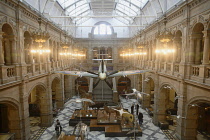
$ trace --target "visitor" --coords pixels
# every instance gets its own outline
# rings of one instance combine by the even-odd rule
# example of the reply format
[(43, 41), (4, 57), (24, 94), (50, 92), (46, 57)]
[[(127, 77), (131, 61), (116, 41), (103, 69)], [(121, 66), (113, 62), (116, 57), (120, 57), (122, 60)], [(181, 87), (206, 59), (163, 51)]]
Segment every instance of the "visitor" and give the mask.
[(134, 104), (132, 104), (131, 109), (131, 114), (135, 113), (134, 112)]
[(139, 113), (139, 105), (140, 104), (136, 103), (136, 115), (140, 114)]
[(142, 125), (143, 121), (143, 114), (140, 112), (139, 111), (138, 117), (139, 121), (139, 125)]
[(62, 128), (59, 120), (57, 118), (55, 125), (56, 134), (59, 135), (60, 135), (60, 134), (62, 130)]

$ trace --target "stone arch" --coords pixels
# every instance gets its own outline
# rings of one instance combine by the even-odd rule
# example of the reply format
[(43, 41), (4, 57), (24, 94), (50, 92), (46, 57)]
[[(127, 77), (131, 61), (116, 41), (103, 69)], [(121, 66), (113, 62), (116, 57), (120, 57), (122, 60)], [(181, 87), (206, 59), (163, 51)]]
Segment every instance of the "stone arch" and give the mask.
[(2, 41), (3, 53), (4, 51), (3, 55), (3, 59), (1, 63), (5, 64), (6, 65), (10, 65), (17, 64), (17, 59), (16, 42), (14, 32), (14, 31), (11, 25), (7, 23), (6, 23), (2, 25), (2, 30), (3, 34), (2, 37), (3, 37)]
[(95, 23), (93, 28), (91, 29), (91, 33), (94, 34), (94, 31), (96, 27), (97, 26), (101, 24), (109, 25), (110, 28), (112, 33), (110, 34), (114, 34), (114, 29), (109, 22), (104, 21), (100, 21), (96, 23)]
[(131, 89), (131, 82), (130, 78), (121, 76), (118, 80), (118, 82), (117, 89), (118, 93), (129, 93)]
[(88, 90), (88, 79), (84, 77), (79, 77), (75, 79), (75, 89), (77, 93), (80, 89), (86, 90), (85, 91), (87, 94)]
[(45, 89), (47, 89), (47, 87), (44, 83), (40, 82), (39, 82), (35, 84), (28, 90), (27, 95), (28, 93), (28, 97), (29, 95), (34, 88), (39, 85), (40, 86), (41, 86)]
[(32, 59), (31, 56), (32, 54), (30, 52), (32, 43), (31, 34), (27, 31), (25, 31), (24, 34), (24, 53), (25, 63), (27, 64), (32, 63), (33, 60), (30, 59)]
[(46, 86), (42, 83), (37, 83), (29, 90), (28, 94), (29, 112), (30, 116), (36, 116), (40, 117), (40, 122), (41, 126), (49, 126), (52, 122), (52, 110), (50, 104), (49, 95), (47, 94), (47, 90)]
[(61, 83), (62, 85), (61, 81), (62, 82), (60, 78), (58, 76), (54, 76), (56, 77), (52, 78), (51, 88), (52, 92), (52, 97), (53, 109), (62, 109), (64, 106), (64, 97), (62, 88)]
[(175, 62), (180, 63), (181, 61), (182, 47), (182, 31), (181, 30), (177, 30), (175, 33), (174, 40), (173, 39), (174, 42), (173, 43), (175, 51), (174, 58), (175, 56)]
[(15, 138), (18, 139), (23, 139), (23, 136), (21, 131), (22, 127), (21, 128), (22, 124), (20, 123), (22, 119), (21, 115), (19, 102), (11, 98), (6, 97), (0, 98), (0, 112), (1, 116), (0, 119), (1, 123), (0, 128), (0, 133), (15, 133)]
[(148, 104), (148, 108), (149, 106), (154, 104), (154, 97), (155, 91), (154, 93), (155, 87), (155, 83), (154, 79), (150, 76), (147, 76), (144, 80), (145, 85), (144, 92), (150, 95), (148, 99), (146, 100), (149, 100)]
[[(207, 110), (209, 112), (208, 110), (210, 110), (210, 97), (201, 96), (195, 97), (191, 99), (190, 99), (186, 105), (186, 116), (182, 116), (184, 119), (185, 117), (185, 126), (184, 124), (185, 129), (183, 130), (185, 130), (184, 134), (186, 138), (191, 139), (196, 139), (197, 137), (197, 131), (201, 131), (204, 130), (208, 132), (209, 134), (210, 130), (210, 125), (209, 121), (207, 121), (210, 117), (210, 113), (207, 114), (206, 111), (206, 108)], [(208, 109), (206, 107), (208, 106)]]
[(163, 83), (159, 86), (160, 88), (159, 87), (159, 92), (157, 93), (159, 93), (158, 97), (157, 101), (158, 100), (157, 104), (158, 108), (158, 113), (162, 114), (160, 115), (158, 115), (158, 120), (161, 121), (166, 120), (166, 115), (177, 115), (178, 108), (177, 104), (178, 106), (178, 100), (175, 100), (175, 98), (177, 95), (178, 94), (176, 88), (173, 86), (174, 85), (167, 82), (165, 82)]
[(204, 35), (203, 33), (204, 29), (204, 25), (201, 23), (197, 23), (197, 25), (196, 23), (192, 29), (191, 40), (191, 44), (192, 46), (190, 47), (193, 47), (192, 57), (191, 59), (193, 60), (191, 60), (193, 64), (197, 64), (198, 65), (202, 63), (203, 54), (204, 46), (204, 41), (203, 37)]

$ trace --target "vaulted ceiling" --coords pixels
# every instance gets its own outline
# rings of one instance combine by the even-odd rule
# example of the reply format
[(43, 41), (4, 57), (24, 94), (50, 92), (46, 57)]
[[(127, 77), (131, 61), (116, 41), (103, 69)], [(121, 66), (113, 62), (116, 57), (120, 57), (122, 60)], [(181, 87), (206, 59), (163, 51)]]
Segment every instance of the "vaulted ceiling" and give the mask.
[[(20, 0), (23, 2), (30, 5), (39, 11), (47, 18), (62, 27), (67, 26), (71, 27), (76, 26), (84, 25), (88, 20), (95, 19), (101, 19), (105, 21), (109, 19), (114, 19), (118, 21), (121, 25), (129, 27), (136, 26), (142, 26), (147, 25), (156, 20), (160, 17), (163, 16), (166, 11), (168, 11), (179, 4), (186, 0)], [(90, 25), (89, 21), (87, 26), (93, 26), (95, 24), (91, 25)], [(141, 30), (143, 28), (137, 28), (137, 30)]]

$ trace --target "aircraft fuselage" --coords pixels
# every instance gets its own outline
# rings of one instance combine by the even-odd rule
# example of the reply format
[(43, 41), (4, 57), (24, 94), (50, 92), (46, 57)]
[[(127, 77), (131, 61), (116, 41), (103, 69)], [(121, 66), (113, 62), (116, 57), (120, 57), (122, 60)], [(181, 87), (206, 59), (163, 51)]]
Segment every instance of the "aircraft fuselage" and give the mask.
[(99, 77), (101, 81), (102, 80), (106, 79), (106, 73), (99, 73)]

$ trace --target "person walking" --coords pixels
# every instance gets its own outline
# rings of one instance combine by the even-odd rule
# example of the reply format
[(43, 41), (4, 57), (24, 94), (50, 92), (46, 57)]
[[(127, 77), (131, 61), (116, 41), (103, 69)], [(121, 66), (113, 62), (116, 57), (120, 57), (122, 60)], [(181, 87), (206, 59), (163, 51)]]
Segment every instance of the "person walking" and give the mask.
[(56, 134), (59, 135), (60, 135), (61, 131), (62, 131), (62, 127), (59, 120), (57, 118), (55, 125)]
[(143, 121), (143, 115), (140, 111), (138, 115), (139, 124), (142, 125)]
[(136, 103), (136, 113), (137, 117), (139, 113), (139, 105), (140, 104)]
[(131, 114), (134, 114), (134, 104), (132, 104), (131, 109)]

